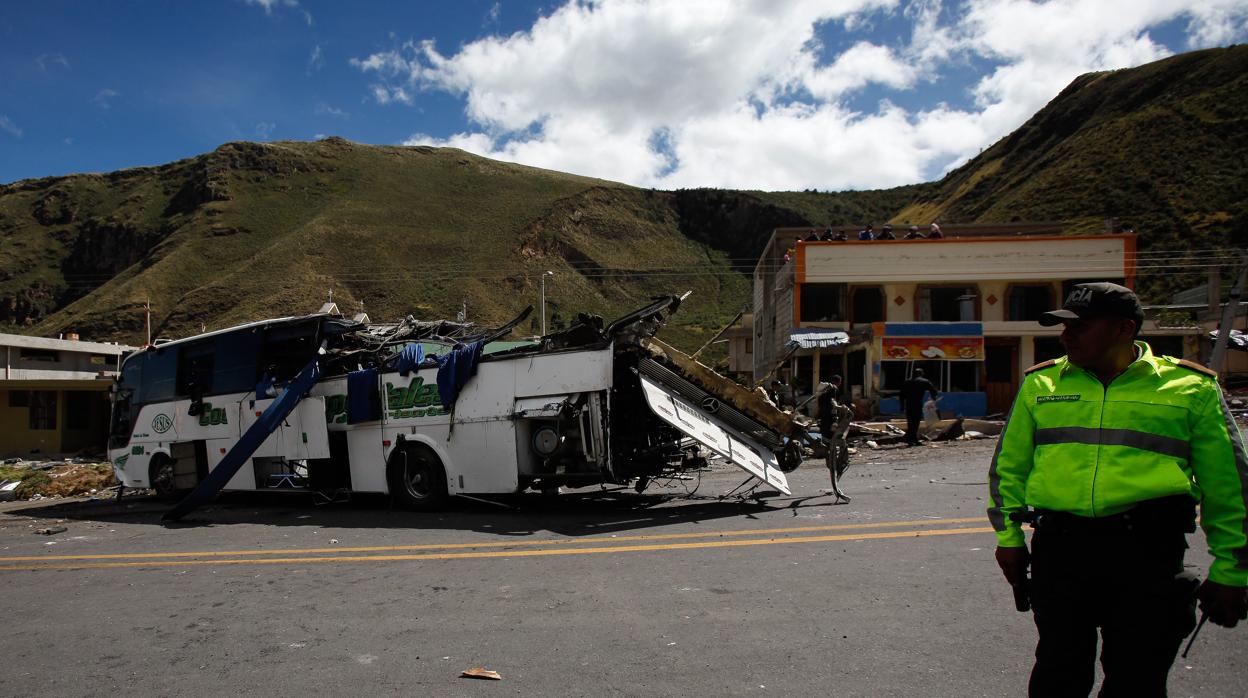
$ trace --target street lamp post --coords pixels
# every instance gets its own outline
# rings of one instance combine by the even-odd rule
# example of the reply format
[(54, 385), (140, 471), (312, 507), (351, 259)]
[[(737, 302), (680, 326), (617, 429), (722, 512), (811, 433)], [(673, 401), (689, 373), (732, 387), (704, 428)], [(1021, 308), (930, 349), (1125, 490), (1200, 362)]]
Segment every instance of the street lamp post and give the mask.
[(547, 333), (546, 316), (546, 279), (554, 275), (552, 271), (546, 271), (542, 273), (540, 281), (541, 291), (540, 311), (541, 315), (541, 333), (544, 337)]

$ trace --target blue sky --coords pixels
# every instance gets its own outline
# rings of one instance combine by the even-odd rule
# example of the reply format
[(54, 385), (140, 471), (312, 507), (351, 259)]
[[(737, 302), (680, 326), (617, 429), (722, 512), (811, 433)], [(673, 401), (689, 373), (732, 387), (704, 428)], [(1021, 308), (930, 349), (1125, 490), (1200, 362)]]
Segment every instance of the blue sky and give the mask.
[(1243, 2), (1155, 0), (1033, 3), (1022, 0), (770, 0), (606, 0), (559, 2), (468, 0), (411, 3), (220, 0), (216, 2), (11, 2), (0, 17), (0, 181), (156, 164), (202, 153), (231, 140), (307, 140), (334, 134), (365, 143), (451, 145), (494, 157), (651, 186), (733, 186), (749, 188), (865, 188), (933, 178), (1014, 128), (1081, 71), (1130, 66), (1193, 48), (1243, 41), (1248, 13)]

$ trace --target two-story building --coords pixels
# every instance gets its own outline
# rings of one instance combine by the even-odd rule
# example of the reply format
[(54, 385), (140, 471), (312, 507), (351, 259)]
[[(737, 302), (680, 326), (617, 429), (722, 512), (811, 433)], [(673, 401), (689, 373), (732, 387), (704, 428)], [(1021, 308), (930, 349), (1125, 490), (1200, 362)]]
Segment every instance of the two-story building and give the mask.
[[(776, 229), (754, 271), (754, 378), (759, 381), (770, 374), (793, 385), (798, 395), (808, 395), (832, 374), (842, 375), (859, 414), (898, 414), (896, 391), (920, 367), (942, 392), (941, 413), (980, 416), (1007, 412), (1023, 372), (1029, 365), (1064, 354), (1058, 339), (1062, 327), (1044, 328), (1036, 321), (1041, 313), (1059, 306), (1072, 284), (1101, 279), (1134, 286), (1136, 274), (1135, 234), (1062, 235), (1060, 223), (1013, 224), (945, 226), (943, 239), (853, 240), (811, 241), (811, 228)], [(1143, 333), (1158, 353), (1190, 358), (1198, 354), (1198, 330), (1162, 328), (1149, 319)]]
[(121, 356), (136, 348), (119, 344), (78, 341), (75, 334), (64, 340), (7, 334), (0, 334), (0, 443), (0, 456), (25, 456), (32, 453), (44, 455), (75, 454), (83, 450), (104, 452), (108, 429), (110, 389), (116, 376)]

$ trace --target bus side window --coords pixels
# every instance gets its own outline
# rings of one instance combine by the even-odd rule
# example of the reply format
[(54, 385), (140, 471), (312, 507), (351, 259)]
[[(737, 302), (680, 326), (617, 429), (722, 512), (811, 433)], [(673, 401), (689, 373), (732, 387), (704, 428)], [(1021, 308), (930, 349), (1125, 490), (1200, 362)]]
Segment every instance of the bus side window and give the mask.
[(144, 404), (171, 400), (175, 399), (177, 384), (178, 352), (176, 346), (164, 349), (158, 348), (147, 353), (146, 361), (143, 366), (143, 378), (140, 402)]
[(214, 364), (214, 344), (208, 341), (182, 346), (177, 373), (177, 396), (182, 397), (200, 398), (213, 392)]
[(257, 379), (257, 362), (259, 357), (261, 333), (259, 329), (254, 328), (225, 334), (216, 337), (215, 344), (216, 363), (213, 381), (214, 392), (219, 394), (249, 392), (254, 389)]
[(264, 337), (263, 358), (261, 364), (270, 377), (281, 383), (291, 381), (304, 366), (316, 356), (318, 324), (301, 324), (299, 325), (278, 327), (269, 329)]

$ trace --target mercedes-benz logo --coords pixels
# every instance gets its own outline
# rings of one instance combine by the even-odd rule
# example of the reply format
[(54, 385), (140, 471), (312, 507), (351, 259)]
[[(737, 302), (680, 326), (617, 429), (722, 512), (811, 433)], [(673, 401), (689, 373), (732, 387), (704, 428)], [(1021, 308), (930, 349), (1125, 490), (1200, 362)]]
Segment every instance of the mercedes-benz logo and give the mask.
[(714, 414), (720, 409), (720, 401), (713, 397), (706, 397), (701, 403), (702, 408), (707, 412)]

